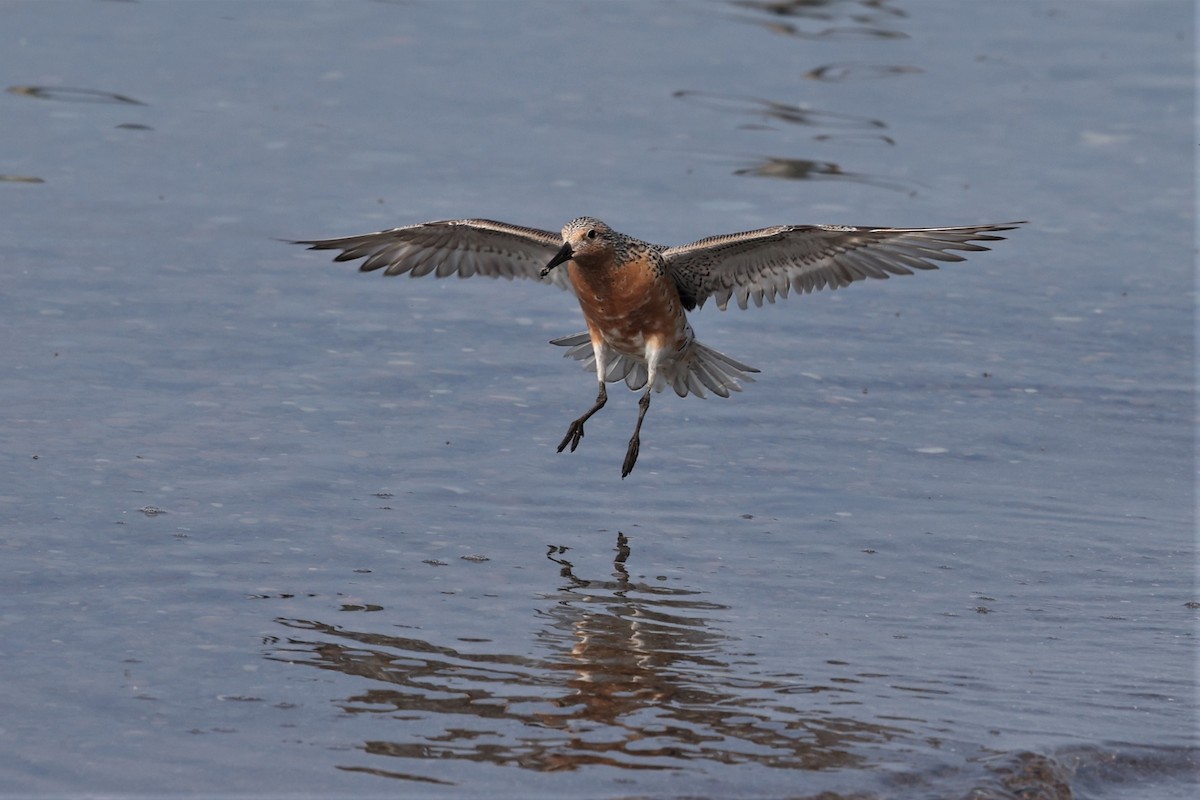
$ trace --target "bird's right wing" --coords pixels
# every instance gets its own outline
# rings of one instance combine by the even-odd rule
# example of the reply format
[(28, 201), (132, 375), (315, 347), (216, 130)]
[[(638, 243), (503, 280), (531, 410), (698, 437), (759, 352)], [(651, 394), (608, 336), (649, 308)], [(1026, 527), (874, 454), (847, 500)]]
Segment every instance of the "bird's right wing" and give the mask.
[(360, 271), (383, 269), (385, 275), (410, 274), (413, 278), (433, 273), (436, 277), (480, 275), (495, 278), (526, 278), (572, 290), (566, 270), (555, 270), (543, 279), (539, 273), (562, 246), (561, 236), (552, 232), (483, 219), (436, 221), (343, 238), (295, 241), (317, 250), (333, 249), (342, 251), (334, 260), (340, 262), (365, 258)]

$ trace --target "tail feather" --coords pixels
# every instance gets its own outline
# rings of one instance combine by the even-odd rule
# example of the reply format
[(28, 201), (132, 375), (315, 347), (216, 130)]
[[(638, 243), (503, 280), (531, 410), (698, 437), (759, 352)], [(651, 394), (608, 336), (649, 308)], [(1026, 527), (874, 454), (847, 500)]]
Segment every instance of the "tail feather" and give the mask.
[(702, 360), (696, 360), (693, 365), (691, 379), (699, 378), (700, 382), (709, 389), (715, 392), (719, 393), (722, 386), (722, 377), (713, 373), (708, 364)]
[[(659, 370), (654, 389), (661, 392), (668, 385), (681, 397), (691, 393), (702, 398), (706, 396), (705, 388), (722, 397), (742, 390), (741, 384), (755, 381), (749, 374), (758, 370), (693, 340), (684, 357)], [(624, 354), (613, 352), (605, 371), (604, 381), (614, 383), (624, 380), (630, 389), (637, 390), (644, 388), (648, 379), (647, 365), (643, 360)], [(593, 366), (596, 359), (588, 332), (576, 334), (551, 340), (551, 344), (569, 348), (564, 356), (583, 361), (585, 366)]]

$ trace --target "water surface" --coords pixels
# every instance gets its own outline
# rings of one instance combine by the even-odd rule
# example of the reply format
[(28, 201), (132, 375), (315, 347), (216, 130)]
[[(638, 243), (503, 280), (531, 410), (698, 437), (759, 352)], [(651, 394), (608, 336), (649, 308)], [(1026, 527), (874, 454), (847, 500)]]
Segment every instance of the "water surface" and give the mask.
[[(12, 795), (159, 794), (565, 797), (1191, 797), (1196, 787), (1193, 252), (1193, 9), (1186, 3), (895, 3), (8, 2), (0, 35), (6, 144), (0, 159), (3, 246), (0, 520), (6, 696), (0, 722), (0, 784)], [(615, 391), (576, 454), (554, 453), (566, 425), (592, 402), (594, 379), (545, 342), (583, 327), (570, 296), (543, 287), (491, 281), (383, 280), (278, 241), (355, 233), (442, 217), (484, 216), (552, 230), (583, 213), (650, 241), (672, 243), (787, 221), (911, 226), (1030, 220), (992, 251), (934, 273), (786, 300), (764, 309), (696, 314), (700, 339), (764, 372), (732, 400), (658, 397), (647, 419), (637, 471), (618, 479), (637, 396)]]

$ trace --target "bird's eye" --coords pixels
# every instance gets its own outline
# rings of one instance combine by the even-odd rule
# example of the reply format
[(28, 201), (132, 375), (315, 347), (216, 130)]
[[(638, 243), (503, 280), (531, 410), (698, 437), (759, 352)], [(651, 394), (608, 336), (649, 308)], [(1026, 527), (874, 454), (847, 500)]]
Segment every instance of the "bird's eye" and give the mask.
[(590, 229), (586, 235), (588, 239), (596, 239), (597, 233), (594, 229)]

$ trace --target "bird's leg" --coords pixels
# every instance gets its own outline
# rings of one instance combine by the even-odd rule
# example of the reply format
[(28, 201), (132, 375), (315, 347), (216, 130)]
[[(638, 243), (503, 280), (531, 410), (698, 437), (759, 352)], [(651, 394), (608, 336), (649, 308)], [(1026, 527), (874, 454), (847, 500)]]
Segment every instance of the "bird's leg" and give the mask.
[(639, 414), (633, 435), (630, 440), (625, 458), (623, 463), (621, 476), (623, 480), (632, 470), (639, 454), (640, 444), (640, 431), (645, 416), (650, 404), (652, 384), (639, 401)]
[(562, 452), (570, 443), (570, 449), (573, 453), (584, 435), (584, 423), (607, 403), (607, 394), (605, 385), (602, 380), (599, 385), (599, 391), (594, 405), (584, 414), (572, 422), (566, 434), (557, 448), (557, 452)]

